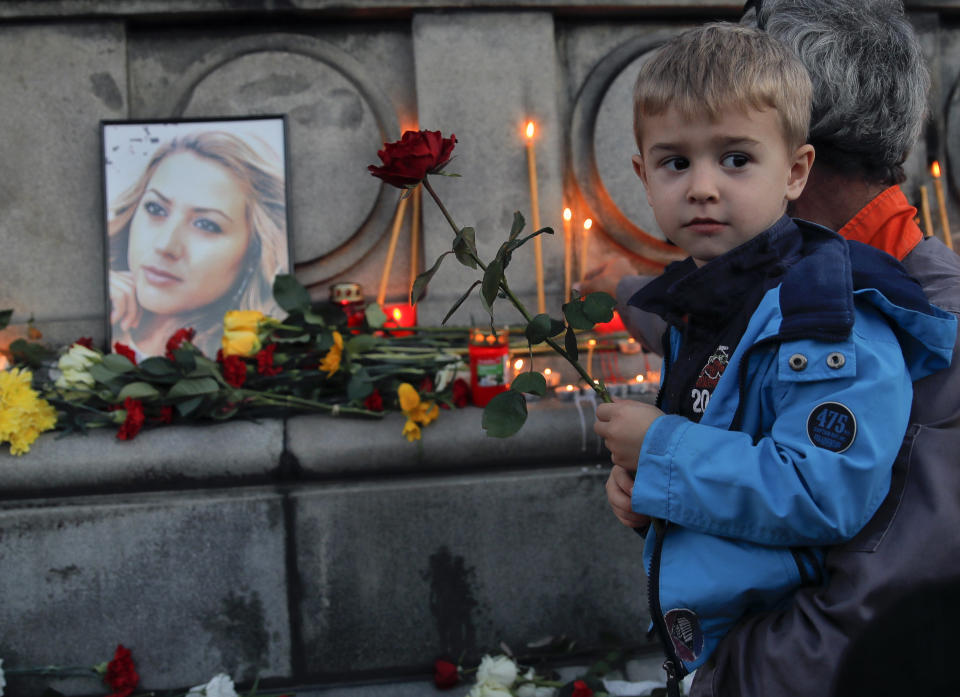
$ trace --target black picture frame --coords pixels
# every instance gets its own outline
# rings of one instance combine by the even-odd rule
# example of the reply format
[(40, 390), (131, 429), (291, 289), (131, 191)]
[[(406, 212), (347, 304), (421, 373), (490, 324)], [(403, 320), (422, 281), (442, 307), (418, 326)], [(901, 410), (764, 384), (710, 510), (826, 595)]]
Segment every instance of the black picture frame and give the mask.
[(230, 310), (255, 310), (275, 317), (284, 315), (273, 299), (272, 288), (276, 275), (292, 272), (292, 236), (290, 230), (288, 132), (285, 114), (194, 119), (101, 121), (106, 333), (109, 348), (119, 341), (135, 351), (138, 359), (166, 353), (166, 340), (179, 328), (195, 330), (193, 342), (208, 358), (214, 358), (222, 337), (223, 315)]

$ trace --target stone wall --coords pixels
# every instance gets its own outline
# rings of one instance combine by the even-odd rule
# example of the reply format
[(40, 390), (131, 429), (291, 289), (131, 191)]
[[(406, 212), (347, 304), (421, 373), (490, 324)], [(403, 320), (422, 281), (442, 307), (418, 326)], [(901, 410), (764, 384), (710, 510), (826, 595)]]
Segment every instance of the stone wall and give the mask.
[[(643, 644), (647, 618), (638, 539), (609, 515), (603, 490), (607, 467), (590, 428), (593, 413), (547, 401), (535, 405), (522, 435), (503, 442), (484, 437), (476, 408), (443, 415), (418, 445), (402, 441), (397, 417), (378, 424), (312, 417), (150, 431), (123, 445), (107, 433), (41, 439), (24, 458), (0, 454), (0, 653), (5, 665), (84, 664), (105, 659), (118, 641), (134, 649), (146, 687), (195, 685), (223, 669), (238, 679), (341, 680), (426, 671), (435, 656), (494, 650), (501, 640), (515, 647), (547, 635), (567, 634), (586, 650), (599, 648), (607, 631), (631, 645)], [(630, 171), (629, 88), (637, 63), (662, 38), (705, 19), (737, 17), (738, 4), (719, 0), (516, 2), (265, 0), (7, 0), (0, 9), (0, 307), (14, 307), (14, 324), (0, 335), (0, 347), (25, 332), (31, 314), (49, 342), (62, 345), (83, 334), (105, 341), (104, 246), (99, 121), (286, 113), (290, 140), (292, 229), (297, 276), (321, 299), (333, 281), (359, 281), (371, 296), (379, 282), (398, 194), (365, 173), (382, 142), (415, 125), (458, 135), (454, 178), (436, 184), (461, 223), (476, 226), (482, 256), (493, 254), (517, 209), (530, 212), (522, 123), (536, 118), (541, 219), (559, 233), (544, 244), (548, 308), (560, 306), (563, 260), (561, 209), (569, 204), (577, 225), (591, 216), (590, 261), (627, 253), (640, 268), (656, 269), (670, 258)], [(960, 147), (955, 102), (960, 45), (952, 2), (910, 3), (935, 75), (933, 110), (942, 135), (934, 153), (924, 143), (908, 162), (907, 194), (915, 201), (933, 155), (946, 163), (948, 206), (955, 221)], [(421, 322), (436, 324), (469, 281), (452, 263), (438, 274), (421, 309)], [(419, 269), (449, 247), (449, 230), (425, 201)], [(530, 305), (535, 297), (531, 256), (517, 255), (509, 282)], [(404, 297), (412, 249), (400, 244), (387, 299)], [(483, 310), (467, 304), (453, 321), (464, 324)], [(60, 685), (73, 695), (92, 691), (88, 683)]]

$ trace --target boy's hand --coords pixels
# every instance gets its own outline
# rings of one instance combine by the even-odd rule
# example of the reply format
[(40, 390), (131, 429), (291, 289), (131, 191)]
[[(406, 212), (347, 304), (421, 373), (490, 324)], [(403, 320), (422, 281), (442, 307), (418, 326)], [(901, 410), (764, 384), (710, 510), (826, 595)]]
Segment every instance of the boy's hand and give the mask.
[(631, 474), (636, 472), (641, 448), (647, 431), (653, 421), (664, 413), (650, 404), (629, 400), (598, 404), (596, 412), (597, 420), (594, 426), (595, 433), (602, 438), (611, 454), (611, 461)]
[(631, 501), (632, 488), (634, 483), (634, 477), (622, 467), (614, 465), (606, 484), (606, 491), (609, 503), (615, 516), (624, 525), (632, 528), (645, 527), (651, 522), (650, 517), (636, 513), (632, 510)]

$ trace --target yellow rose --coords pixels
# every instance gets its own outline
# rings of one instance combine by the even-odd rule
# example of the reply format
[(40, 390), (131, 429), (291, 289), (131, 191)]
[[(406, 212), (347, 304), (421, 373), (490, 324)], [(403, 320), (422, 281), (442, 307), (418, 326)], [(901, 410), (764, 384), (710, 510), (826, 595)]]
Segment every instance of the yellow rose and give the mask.
[(233, 310), (226, 313), (224, 317), (224, 326), (222, 342), (222, 347), (224, 356), (236, 355), (241, 356), (252, 356), (262, 348), (262, 338), (260, 334), (260, 326), (265, 318), (264, 313), (254, 310)]
[(408, 383), (401, 383), (398, 387), (398, 397), (401, 409), (408, 419), (403, 430), (403, 435), (410, 441), (421, 439), (421, 432), (420, 425), (427, 426), (439, 416), (439, 408), (435, 402), (424, 402), (415, 388)]

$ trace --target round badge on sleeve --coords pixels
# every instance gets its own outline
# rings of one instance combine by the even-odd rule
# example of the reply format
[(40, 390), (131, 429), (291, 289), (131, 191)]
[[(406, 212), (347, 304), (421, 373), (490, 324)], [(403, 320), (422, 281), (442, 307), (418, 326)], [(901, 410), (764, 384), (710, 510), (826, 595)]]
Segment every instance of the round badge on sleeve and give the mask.
[(851, 446), (856, 436), (857, 426), (855, 416), (849, 408), (837, 402), (825, 402), (814, 407), (807, 420), (807, 433), (810, 440), (815, 446), (839, 453), (843, 452)]

